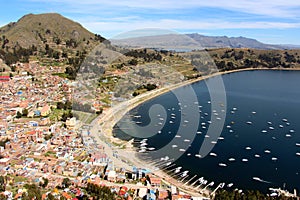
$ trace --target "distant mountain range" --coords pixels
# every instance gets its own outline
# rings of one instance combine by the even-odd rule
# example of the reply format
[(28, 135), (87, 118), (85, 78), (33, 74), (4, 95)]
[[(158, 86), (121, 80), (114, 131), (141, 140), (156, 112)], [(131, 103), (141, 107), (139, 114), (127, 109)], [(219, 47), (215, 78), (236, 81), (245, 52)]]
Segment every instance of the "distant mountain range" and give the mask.
[(173, 49), (191, 50), (192, 49), (201, 49), (232, 48), (243, 48), (262, 49), (266, 50), (279, 49), (291, 49), (300, 48), (300, 46), (286, 45), (278, 45), (266, 44), (258, 41), (254, 39), (243, 37), (238, 37), (216, 36), (207, 36), (201, 35), (197, 33), (182, 35), (184, 34), (169, 34), (149, 36), (136, 37), (120, 39), (112, 40), (113, 44), (122, 46), (143, 47), (150, 48)]
[(278, 45), (266, 44), (258, 41), (254, 39), (243, 37), (237, 37), (217, 36), (206, 36), (195, 33), (193, 34), (186, 34), (190, 37), (201, 44), (203, 47), (208, 48), (244, 48), (265, 49), (279, 49), (292, 48), (286, 45)]

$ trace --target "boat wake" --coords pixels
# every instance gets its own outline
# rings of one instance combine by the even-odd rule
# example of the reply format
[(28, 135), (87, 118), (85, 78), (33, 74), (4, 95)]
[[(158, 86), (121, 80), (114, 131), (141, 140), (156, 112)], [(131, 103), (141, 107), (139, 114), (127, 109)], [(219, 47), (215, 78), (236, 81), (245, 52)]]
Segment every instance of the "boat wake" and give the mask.
[(253, 177), (253, 181), (254, 180), (264, 183), (270, 183), (272, 182), (266, 181), (258, 177)]

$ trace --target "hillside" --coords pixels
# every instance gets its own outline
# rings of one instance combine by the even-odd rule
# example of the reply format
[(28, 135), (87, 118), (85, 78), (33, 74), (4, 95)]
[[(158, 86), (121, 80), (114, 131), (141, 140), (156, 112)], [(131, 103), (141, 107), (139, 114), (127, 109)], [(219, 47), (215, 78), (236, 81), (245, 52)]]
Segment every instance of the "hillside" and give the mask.
[(83, 48), (95, 42), (95, 35), (87, 30), (78, 23), (64, 17), (59, 14), (53, 13), (49, 13), (45, 14), (30, 14), (26, 15), (21, 18), (16, 22), (12, 22), (1, 28), (0, 29), (0, 36), (2, 44), (2, 48), (5, 47), (13, 48), (15, 46), (20, 46), (24, 48), (28, 48), (33, 45), (39, 48), (45, 48), (45, 44), (47, 44), (51, 47), (57, 48), (64, 45), (77, 48)]
[(0, 59), (4, 60), (7, 65), (10, 65), (18, 61), (27, 62), (31, 59), (42, 61), (42, 63), (51, 65), (51, 63), (58, 61), (62, 64), (69, 64), (73, 66), (79, 66), (86, 55), (89, 52), (97, 45), (106, 40), (100, 35), (94, 34), (87, 30), (80, 24), (55, 13), (48, 13), (44, 14), (29, 14), (22, 17), (16, 22), (12, 22), (1, 28), (0, 29)]

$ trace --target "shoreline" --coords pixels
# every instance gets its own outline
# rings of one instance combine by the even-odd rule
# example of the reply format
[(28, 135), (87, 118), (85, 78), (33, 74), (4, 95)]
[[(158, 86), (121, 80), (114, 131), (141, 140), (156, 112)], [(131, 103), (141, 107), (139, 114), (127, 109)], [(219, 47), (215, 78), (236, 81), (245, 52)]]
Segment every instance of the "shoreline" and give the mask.
[[(285, 68), (245, 68), (241, 69), (237, 69), (228, 71), (216, 72), (211, 74), (194, 79), (181, 82), (170, 87), (165, 87), (150, 91), (137, 96), (127, 101), (119, 103), (114, 107), (108, 109), (101, 115), (94, 120), (91, 124), (98, 127), (97, 131), (93, 131), (91, 132), (94, 137), (99, 139), (97, 144), (101, 143), (99, 136), (99, 133), (112, 144), (130, 145), (129, 149), (126, 145), (125, 149), (119, 149), (123, 157), (128, 160), (137, 167), (147, 168), (151, 170), (152, 173), (161, 178), (166, 182), (176, 186), (180, 190), (185, 192), (185, 193), (203, 196), (195, 188), (196, 186), (192, 188), (191, 186), (185, 185), (166, 173), (166, 172), (160, 169), (156, 171), (155, 166), (151, 166), (150, 162), (142, 160), (138, 157), (137, 152), (132, 149), (132, 144), (130, 144), (130, 141), (125, 141), (118, 138), (113, 137), (113, 128), (118, 121), (129, 111), (151, 99), (155, 98), (166, 93), (178, 88), (201, 81), (217, 76), (222, 75), (238, 72), (245, 71), (263, 70), (290, 71), (299, 71), (300, 68), (285, 69)], [(206, 194), (205, 196), (209, 195), (210, 191), (207, 189), (202, 193)], [(119, 165), (121, 166), (126, 163), (123, 162)], [(114, 147), (108, 147), (109, 148), (116, 148)], [(102, 139), (102, 143), (104, 142)]]

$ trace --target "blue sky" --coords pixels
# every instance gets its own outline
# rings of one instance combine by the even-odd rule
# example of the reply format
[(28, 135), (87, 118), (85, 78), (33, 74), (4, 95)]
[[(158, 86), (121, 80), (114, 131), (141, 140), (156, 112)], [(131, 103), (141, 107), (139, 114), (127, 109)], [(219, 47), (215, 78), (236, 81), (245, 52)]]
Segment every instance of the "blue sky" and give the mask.
[(166, 29), (182, 33), (198, 33), (206, 35), (223, 36), (243, 36), (253, 38), (266, 43), (281, 44), (295, 44), (300, 45), (300, 1), (296, 0), (207, 0), (162, 0), (156, 1), (152, 0), (125, 0), (121, 1), (93, 0), (18, 0), (12, 0), (8, 1), (1, 1), (1, 11), (0, 26), (4, 25), (12, 21), (16, 21), (25, 14), (31, 13), (36, 14), (50, 12), (57, 12), (80, 23), (89, 30), (109, 38), (113, 37), (123, 32), (146, 28), (155, 28)]

